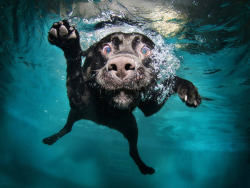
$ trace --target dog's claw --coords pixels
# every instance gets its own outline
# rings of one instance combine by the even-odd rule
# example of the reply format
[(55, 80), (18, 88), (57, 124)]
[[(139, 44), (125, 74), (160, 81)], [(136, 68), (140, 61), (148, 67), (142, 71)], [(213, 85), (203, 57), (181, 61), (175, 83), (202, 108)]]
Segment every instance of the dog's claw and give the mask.
[(194, 102), (195, 107), (196, 106), (198, 105), (198, 104), (196, 100)]

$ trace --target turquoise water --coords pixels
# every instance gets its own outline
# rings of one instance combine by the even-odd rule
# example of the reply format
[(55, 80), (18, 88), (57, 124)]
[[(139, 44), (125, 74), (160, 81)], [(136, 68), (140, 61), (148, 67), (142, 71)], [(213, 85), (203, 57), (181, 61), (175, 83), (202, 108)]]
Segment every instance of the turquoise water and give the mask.
[[(119, 188), (135, 187), (156, 188), (207, 188), (250, 187), (250, 102), (249, 98), (250, 88), (250, 58), (249, 38), (250, 6), (249, 1), (240, 0), (230, 1), (174, 1), (124, 1), (80, 1), (36, 1), (28, 0), (22, 1), (13, 0), (9, 1), (0, 1), (0, 39), (0, 120), (0, 187), (54, 187)], [(195, 109), (186, 107), (176, 95), (172, 96), (159, 113), (147, 118), (137, 108), (134, 113), (138, 123), (139, 133), (138, 149), (145, 163), (155, 168), (156, 172), (153, 176), (142, 176), (129, 155), (127, 142), (119, 133), (86, 120), (81, 120), (74, 125), (72, 132), (52, 146), (43, 145), (42, 139), (58, 131), (65, 123), (69, 109), (65, 86), (66, 72), (66, 64), (62, 51), (47, 42), (47, 33), (53, 22), (66, 18), (79, 29), (83, 50), (107, 33), (118, 28), (94, 30), (94, 24), (108, 19), (111, 15), (124, 16), (145, 24), (131, 28), (123, 24), (125, 30), (139, 30), (150, 36), (163, 49), (165, 56), (159, 58), (167, 58), (172, 70), (179, 76), (192, 81), (198, 88), (203, 100), (201, 106)], [(157, 30), (157, 34), (151, 32)]]

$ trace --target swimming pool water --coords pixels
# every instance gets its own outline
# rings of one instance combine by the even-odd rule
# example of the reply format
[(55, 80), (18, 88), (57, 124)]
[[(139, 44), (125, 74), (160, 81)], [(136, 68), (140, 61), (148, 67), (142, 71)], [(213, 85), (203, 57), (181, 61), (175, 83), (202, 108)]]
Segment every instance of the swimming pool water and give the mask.
[[(92, 1), (70, 1), (66, 0), (56, 1), (10, 0), (12, 1), (0, 1), (0, 37), (0, 120), (0, 187), (62, 187), (115, 188), (120, 187), (171, 188), (250, 187), (250, 102), (249, 98), (250, 88), (250, 57), (249, 34), (250, 5), (248, 1), (241, 0), (205, 1), (198, 0), (172, 1), (163, 0), (153, 1), (141, 0), (136, 2), (123, 0), (117, 1), (108, 0)], [(80, 30), (82, 47), (85, 49), (103, 36), (120, 28), (111, 26), (97, 31), (93, 28), (96, 23), (109, 19), (110, 15), (125, 16), (138, 22), (136, 26), (121, 25), (127, 32), (136, 30), (149, 35), (164, 51), (162, 59), (167, 59), (172, 71), (179, 76), (192, 81), (197, 87), (203, 99), (201, 106), (195, 109), (185, 106), (176, 95), (172, 96), (158, 114), (146, 118), (138, 108), (134, 113), (138, 123), (139, 133), (138, 149), (145, 163), (157, 169), (153, 176), (142, 176), (129, 155), (127, 142), (119, 133), (86, 120), (81, 120), (74, 125), (72, 132), (52, 146), (43, 145), (42, 139), (60, 130), (66, 121), (69, 109), (65, 85), (66, 73), (66, 64), (62, 51), (47, 42), (47, 33), (53, 22), (68, 18)]]

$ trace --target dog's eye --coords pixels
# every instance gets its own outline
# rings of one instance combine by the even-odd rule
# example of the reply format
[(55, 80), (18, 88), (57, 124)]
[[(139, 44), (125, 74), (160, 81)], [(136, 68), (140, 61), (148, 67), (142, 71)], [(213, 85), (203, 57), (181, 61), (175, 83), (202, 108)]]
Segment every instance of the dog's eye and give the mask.
[(146, 56), (150, 55), (151, 51), (151, 49), (146, 46), (143, 46), (141, 49), (141, 53)]
[(110, 53), (111, 51), (111, 47), (108, 45), (107, 45), (103, 47), (103, 53), (106, 54)]

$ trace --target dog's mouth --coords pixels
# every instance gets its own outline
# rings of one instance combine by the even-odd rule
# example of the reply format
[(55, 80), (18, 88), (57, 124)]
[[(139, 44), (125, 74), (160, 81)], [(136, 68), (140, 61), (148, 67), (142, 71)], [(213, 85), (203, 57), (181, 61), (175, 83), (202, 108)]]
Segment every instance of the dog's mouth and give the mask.
[(111, 91), (110, 90), (108, 95), (112, 106), (113, 106), (118, 109), (125, 110), (123, 109), (128, 109), (132, 108), (132, 107), (137, 105), (137, 101), (139, 101), (140, 93), (133, 90), (132, 90), (120, 89), (122, 90)]
[(98, 84), (102, 89), (114, 91), (112, 90), (126, 90), (130, 91), (131, 90), (135, 90), (139, 91), (140, 90), (144, 90), (152, 84), (154, 78), (153, 77), (151, 74), (152, 71), (150, 70), (146, 70), (142, 68), (140, 68), (135, 71), (132, 72), (129, 77), (125, 78), (126, 79), (121, 79), (112, 75), (112, 74), (105, 69), (103, 69), (99, 70), (97, 75), (96, 80)]
[(149, 86), (151, 82), (151, 80), (145, 78), (145, 74), (141, 74), (137, 71), (138, 72), (135, 71), (129, 78), (121, 80), (122, 79), (117, 79), (110, 74), (104, 69), (102, 73), (97, 79), (97, 81), (98, 85), (103, 92), (101, 93), (105, 95), (104, 97), (109, 101), (109, 104), (118, 109), (124, 110), (127, 109), (131, 109), (137, 105), (139, 105), (138, 104), (140, 100), (141, 92), (146, 91)]

